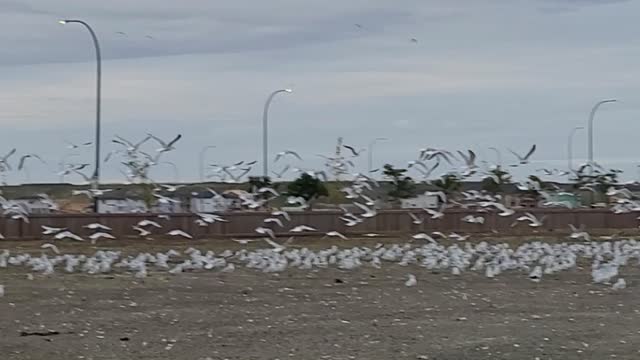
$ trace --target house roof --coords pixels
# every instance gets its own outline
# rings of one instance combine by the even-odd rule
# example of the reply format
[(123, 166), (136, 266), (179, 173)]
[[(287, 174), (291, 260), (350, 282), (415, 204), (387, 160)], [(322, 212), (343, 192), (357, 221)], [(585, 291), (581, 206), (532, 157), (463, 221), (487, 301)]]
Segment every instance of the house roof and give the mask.
[(124, 200), (128, 199), (135, 200), (140, 200), (143, 198), (141, 193), (132, 189), (119, 189), (115, 190), (109, 191), (100, 196), (95, 197), (101, 200)]
[(43, 200), (43, 198), (39, 196), (35, 195), (27, 195), (23, 196), (20, 196), (8, 199), (11, 200), (17, 201), (24, 200)]

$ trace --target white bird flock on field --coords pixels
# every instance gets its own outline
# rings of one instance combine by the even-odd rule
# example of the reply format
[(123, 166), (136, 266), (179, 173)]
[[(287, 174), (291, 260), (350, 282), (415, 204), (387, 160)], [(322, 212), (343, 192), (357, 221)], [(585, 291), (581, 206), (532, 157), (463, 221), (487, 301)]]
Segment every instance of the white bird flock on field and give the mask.
[[(515, 248), (506, 243), (496, 244), (481, 242), (474, 244), (469, 242), (446, 245), (430, 242), (417, 246), (411, 243), (387, 245), (379, 244), (373, 247), (360, 246), (348, 248), (334, 246), (319, 250), (286, 247), (290, 241), (279, 245), (268, 238), (271, 247), (264, 249), (227, 250), (217, 253), (190, 248), (182, 253), (174, 250), (125, 256), (121, 251), (98, 251), (91, 256), (83, 255), (43, 252), (38, 256), (26, 253), (12, 254), (7, 250), (0, 252), (0, 270), (10, 267), (24, 268), (31, 272), (46, 275), (69, 273), (102, 274), (120, 272), (128, 272), (139, 278), (145, 277), (152, 271), (178, 274), (187, 271), (220, 271), (231, 272), (241, 267), (268, 273), (285, 271), (289, 269), (311, 270), (332, 267), (344, 270), (395, 265), (406, 266), (413, 265), (432, 271), (448, 271), (455, 275), (461, 275), (466, 272), (476, 272), (492, 278), (508, 272), (519, 273), (535, 282), (541, 281), (546, 276), (570, 270), (591, 263), (592, 282), (600, 284), (614, 284), (613, 289), (622, 290), (629, 284), (619, 275), (624, 266), (638, 264), (640, 260), (640, 242), (632, 239), (619, 240), (614, 242), (564, 243), (552, 244), (536, 241), (523, 244)], [(410, 276), (406, 286), (417, 286), (416, 278)]]

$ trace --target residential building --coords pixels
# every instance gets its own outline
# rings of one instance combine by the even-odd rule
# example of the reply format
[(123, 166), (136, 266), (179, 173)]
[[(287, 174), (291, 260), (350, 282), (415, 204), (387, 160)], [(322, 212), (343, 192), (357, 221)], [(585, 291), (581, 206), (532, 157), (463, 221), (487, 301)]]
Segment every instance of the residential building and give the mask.
[(209, 191), (205, 191), (203, 192), (195, 192), (191, 193), (191, 197), (189, 199), (189, 208), (190, 212), (205, 213), (224, 212), (229, 210), (234, 200), (223, 195), (215, 195)]
[(110, 192), (98, 198), (98, 213), (138, 213), (147, 212), (147, 207), (145, 201), (140, 197), (113, 191), (115, 192)]
[(406, 209), (422, 208), (435, 209), (439, 208), (440, 204), (440, 200), (439, 196), (430, 194), (421, 194), (414, 197), (406, 199), (400, 199), (400, 207)]
[(42, 197), (38, 196), (26, 196), (22, 197), (19, 197), (9, 201), (12, 203), (17, 205), (24, 209), (28, 214), (48, 214), (52, 213), (57, 209), (57, 205), (53, 203), (50, 199), (46, 199)]

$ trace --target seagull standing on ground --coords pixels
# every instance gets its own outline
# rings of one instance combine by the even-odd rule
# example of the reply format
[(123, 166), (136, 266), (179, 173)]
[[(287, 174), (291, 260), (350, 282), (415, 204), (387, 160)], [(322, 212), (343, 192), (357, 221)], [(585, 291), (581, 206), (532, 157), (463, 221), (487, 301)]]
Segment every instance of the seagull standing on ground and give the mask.
[(416, 277), (412, 274), (408, 274), (408, 279), (405, 283), (405, 286), (409, 287), (413, 287), (413, 286), (417, 285), (417, 281)]

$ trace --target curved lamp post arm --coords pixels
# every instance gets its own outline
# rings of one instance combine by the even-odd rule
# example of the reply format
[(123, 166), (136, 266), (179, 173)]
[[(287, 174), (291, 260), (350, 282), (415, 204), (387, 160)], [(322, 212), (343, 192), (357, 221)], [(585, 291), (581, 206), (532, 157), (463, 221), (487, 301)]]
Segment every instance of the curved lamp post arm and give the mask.
[(263, 177), (268, 177), (268, 113), (270, 105), (273, 99), (277, 94), (282, 93), (290, 93), (293, 91), (290, 89), (281, 89), (272, 92), (268, 97), (265, 103), (263, 111), (263, 165)]
[[(60, 24), (78, 23), (84, 26), (89, 32), (92, 38), (96, 54), (96, 66), (97, 64), (96, 73), (97, 77), (96, 86), (96, 118), (95, 141), (95, 168), (93, 176), (93, 189), (98, 189), (100, 178), (100, 150), (101, 142), (100, 144), (101, 132), (101, 76), (101, 53), (98, 39), (94, 31), (90, 25), (84, 21), (75, 19), (68, 19), (59, 21)], [(94, 211), (97, 212), (97, 199), (94, 205)]]
[(595, 115), (599, 107), (604, 104), (609, 103), (617, 102), (617, 99), (609, 99), (600, 101), (594, 105), (590, 113), (588, 123), (588, 152), (589, 164), (592, 172), (593, 170), (594, 161), (593, 142), (593, 123)]

